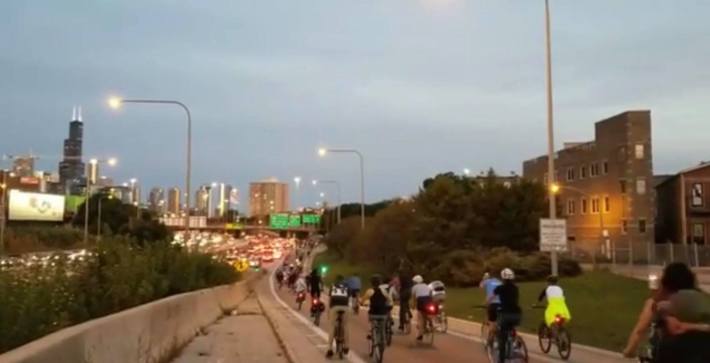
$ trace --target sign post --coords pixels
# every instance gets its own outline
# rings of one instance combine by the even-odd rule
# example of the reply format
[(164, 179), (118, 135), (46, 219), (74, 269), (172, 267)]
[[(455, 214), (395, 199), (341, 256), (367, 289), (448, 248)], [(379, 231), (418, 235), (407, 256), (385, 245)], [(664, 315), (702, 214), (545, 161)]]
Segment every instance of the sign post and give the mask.
[(540, 251), (547, 252), (564, 252), (568, 251), (566, 220), (564, 219), (540, 219)]

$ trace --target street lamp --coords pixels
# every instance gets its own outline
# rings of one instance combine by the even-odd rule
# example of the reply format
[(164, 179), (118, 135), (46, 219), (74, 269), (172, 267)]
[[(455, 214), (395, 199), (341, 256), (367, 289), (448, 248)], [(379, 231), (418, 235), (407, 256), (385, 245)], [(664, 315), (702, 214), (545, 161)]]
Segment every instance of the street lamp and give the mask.
[(464, 174), (467, 178), (470, 174), (470, 169), (466, 168), (464, 168), (463, 171)]
[[(340, 224), (341, 220), (341, 208), (342, 204), (341, 197), (341, 191), (340, 184), (338, 181), (334, 180), (318, 180), (314, 179), (311, 183), (315, 186), (320, 183), (321, 184), (332, 184), (336, 186), (337, 196), (337, 201), (338, 205), (337, 210), (337, 223)], [(325, 195), (321, 195), (322, 198)]]
[(360, 187), (361, 191), (360, 195), (361, 199), (361, 229), (365, 229), (365, 197), (364, 174), (364, 158), (362, 154), (357, 150), (353, 149), (333, 149), (319, 148), (318, 153), (321, 157), (325, 157), (329, 153), (352, 153), (357, 155), (359, 159), (360, 165)]
[[(92, 183), (91, 170), (101, 164), (106, 164), (110, 166), (115, 166), (117, 163), (117, 159), (115, 158), (102, 159), (92, 158), (86, 168), (86, 173), (85, 177), (86, 181), (85, 186), (85, 201), (84, 206), (85, 210), (84, 221), (84, 246), (88, 246), (88, 237), (89, 233), (88, 226), (90, 203), (91, 192), (90, 191)], [(101, 211), (100, 200), (101, 196), (99, 196), (98, 215), (98, 222), (100, 226), (100, 222), (101, 223), (100, 219)]]
[[(560, 193), (562, 189), (569, 190), (580, 194), (588, 198), (591, 203), (592, 196), (586, 192), (580, 189), (573, 187), (564, 185), (564, 186), (557, 183), (551, 183), (549, 192), (554, 196)], [(600, 231), (599, 233), (600, 245), (604, 245), (604, 241), (607, 236), (607, 232), (605, 229), (603, 216), (605, 205), (603, 206), (600, 198), (597, 205), (599, 216), (599, 227)], [(598, 247), (593, 248), (592, 255), (592, 261), (594, 270), (598, 269), (597, 268), (597, 262), (596, 255)]]
[(122, 99), (118, 97), (111, 97), (108, 101), (109, 106), (114, 109), (118, 109), (122, 104), (127, 103), (159, 104), (168, 104), (180, 106), (185, 111), (187, 118), (186, 162), (186, 174), (185, 178), (186, 188), (186, 198), (187, 212), (185, 218), (185, 235), (189, 235), (189, 221), (190, 191), (191, 169), (191, 137), (192, 131), (191, 114), (189, 108), (184, 104), (178, 101), (170, 100), (137, 99)]
[[(553, 110), (552, 73), (551, 60), (550, 17), (549, 0), (545, 0), (545, 46), (546, 50), (545, 54), (546, 76), (547, 125), (548, 143), (548, 174), (549, 204), (549, 213), (550, 219), (556, 219), (556, 215), (555, 194), (552, 187), (555, 183), (554, 150), (554, 133)], [(553, 275), (558, 275), (558, 260), (557, 251), (551, 250), (551, 270)]]

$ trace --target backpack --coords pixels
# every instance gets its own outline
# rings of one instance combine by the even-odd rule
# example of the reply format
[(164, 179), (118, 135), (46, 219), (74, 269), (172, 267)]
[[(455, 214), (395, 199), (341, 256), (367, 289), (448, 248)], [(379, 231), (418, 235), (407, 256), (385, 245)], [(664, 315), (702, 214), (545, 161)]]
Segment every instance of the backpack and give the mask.
[(370, 299), (370, 304), (369, 315), (385, 315), (389, 314), (388, 300), (386, 296), (383, 294), (382, 290), (379, 286), (374, 288), (374, 292)]
[(347, 287), (343, 284), (336, 284), (331, 288), (330, 293), (330, 306), (347, 306), (349, 303), (349, 292)]

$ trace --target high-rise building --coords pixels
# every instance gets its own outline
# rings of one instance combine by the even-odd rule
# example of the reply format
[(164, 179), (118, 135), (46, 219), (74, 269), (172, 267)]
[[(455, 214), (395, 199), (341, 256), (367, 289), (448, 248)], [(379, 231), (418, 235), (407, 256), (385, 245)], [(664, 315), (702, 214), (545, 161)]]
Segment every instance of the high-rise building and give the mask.
[(83, 126), (81, 108), (74, 107), (73, 112), (72, 119), (69, 130), (69, 137), (64, 140), (63, 151), (63, 159), (59, 164), (60, 184), (65, 192), (76, 194), (81, 191), (77, 188), (83, 183), (85, 170), (85, 166), (82, 160)]
[(34, 167), (35, 157), (31, 155), (24, 155), (22, 156), (17, 156), (13, 157), (13, 161), (12, 172), (16, 175), (20, 177), (34, 177)]
[(285, 212), (289, 210), (289, 184), (281, 182), (274, 178), (262, 181), (250, 183), (250, 215), (253, 217), (265, 216), (274, 213)]
[(155, 187), (150, 190), (149, 197), (148, 201), (150, 210), (159, 214), (163, 214), (165, 211), (165, 199), (164, 190), (159, 187)]
[(172, 214), (179, 215), (181, 211), (181, 192), (179, 188), (175, 187), (169, 189), (168, 194), (167, 211)]
[[(620, 258), (645, 259), (651, 252), (654, 236), (655, 199), (652, 165), (651, 122), (650, 111), (628, 111), (595, 123), (595, 140), (581, 143), (566, 143), (563, 149), (555, 153), (555, 171), (554, 180), (560, 187), (557, 197), (558, 208), (562, 211), (560, 218), (567, 218), (568, 236), (571, 247), (599, 253), (615, 250)], [(523, 178), (548, 185), (547, 155), (523, 162)]]
[(231, 186), (227, 184), (221, 183), (219, 186), (219, 197), (217, 206), (218, 212), (218, 217), (224, 217), (226, 214), (232, 207), (233, 191), (237, 190)]
[(209, 197), (210, 193), (209, 192), (208, 187), (203, 185), (199, 187), (195, 194), (195, 211), (197, 215), (207, 216), (209, 207)]
[(88, 166), (88, 171), (89, 183), (92, 185), (98, 184), (99, 178), (100, 178), (99, 167), (99, 163), (97, 162), (95, 163), (89, 163)]

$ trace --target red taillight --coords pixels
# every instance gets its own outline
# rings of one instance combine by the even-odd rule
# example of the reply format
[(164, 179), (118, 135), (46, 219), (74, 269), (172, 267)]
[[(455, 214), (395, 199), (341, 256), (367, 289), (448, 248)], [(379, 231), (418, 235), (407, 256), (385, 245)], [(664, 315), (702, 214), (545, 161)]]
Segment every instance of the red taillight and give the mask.
[(320, 302), (316, 299), (313, 300), (313, 305), (316, 305)]
[(512, 337), (516, 337), (517, 335), (517, 331), (514, 329), (512, 329), (510, 334), (511, 334)]
[(435, 313), (436, 311), (436, 306), (432, 304), (431, 304), (427, 306), (427, 310), (432, 313)]
[(554, 320), (555, 323), (559, 325), (563, 324), (565, 322), (565, 318), (561, 316), (557, 315)]

